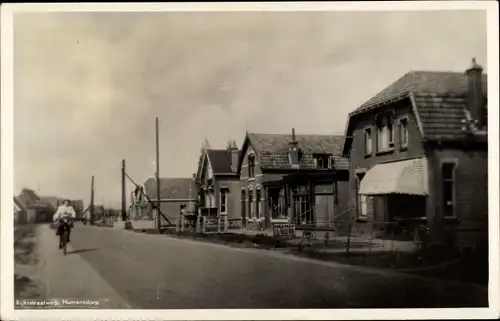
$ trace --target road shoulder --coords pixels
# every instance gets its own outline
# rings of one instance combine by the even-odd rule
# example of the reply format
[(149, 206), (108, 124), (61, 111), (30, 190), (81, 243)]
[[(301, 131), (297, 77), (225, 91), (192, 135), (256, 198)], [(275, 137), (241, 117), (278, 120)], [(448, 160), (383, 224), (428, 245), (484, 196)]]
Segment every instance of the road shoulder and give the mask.
[[(39, 226), (38, 233), (39, 254), (40, 258), (39, 265), (39, 278), (44, 280), (45, 290), (44, 296), (48, 299), (86, 300), (99, 301), (99, 308), (106, 309), (124, 309), (131, 308), (131, 305), (122, 298), (87, 262), (80, 257), (79, 252), (90, 251), (94, 249), (74, 249), (69, 243), (68, 248), (68, 252), (66, 256), (57, 247), (57, 241), (53, 231), (47, 226)], [(89, 308), (93, 306), (82, 305), (77, 308)]]

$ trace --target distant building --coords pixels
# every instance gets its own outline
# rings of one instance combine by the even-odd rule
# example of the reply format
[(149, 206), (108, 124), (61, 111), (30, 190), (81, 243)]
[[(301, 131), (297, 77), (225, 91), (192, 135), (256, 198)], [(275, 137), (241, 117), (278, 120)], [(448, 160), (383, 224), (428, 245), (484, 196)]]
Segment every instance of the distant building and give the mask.
[(235, 220), (240, 220), (237, 224), (241, 226), (241, 212), (239, 209), (239, 197), (240, 193), (239, 188), (238, 162), (240, 154), (235, 142), (230, 142), (226, 149), (217, 149), (203, 148), (201, 153), (197, 171), (195, 176), (199, 195), (199, 207), (201, 215), (216, 217), (226, 225)]
[[(168, 218), (171, 224), (176, 224), (179, 217), (180, 209), (180, 204), (186, 204), (186, 212), (196, 212), (197, 188), (194, 178), (160, 178), (160, 210), (163, 215)], [(136, 188), (131, 196), (131, 205), (129, 209), (130, 219), (145, 219), (154, 220), (154, 215), (153, 208), (156, 204), (157, 198), (156, 178), (149, 178), (143, 185)], [(161, 215), (161, 225), (167, 225), (168, 223)]]

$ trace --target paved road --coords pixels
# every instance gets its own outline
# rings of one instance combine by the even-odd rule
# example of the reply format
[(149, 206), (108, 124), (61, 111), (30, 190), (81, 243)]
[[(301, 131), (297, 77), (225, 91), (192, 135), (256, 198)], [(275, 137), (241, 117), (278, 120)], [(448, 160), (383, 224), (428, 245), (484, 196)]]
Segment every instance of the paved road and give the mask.
[[(95, 270), (95, 269), (85, 262), (75, 249), (69, 247), (74, 252), (66, 256), (58, 249), (57, 239), (53, 230), (49, 229), (48, 225), (39, 225), (35, 232), (36, 258), (36, 264), (29, 266), (29, 271), (20, 274), (30, 277), (37, 283), (40, 282), (42, 285), (39, 290), (39, 298), (79, 300), (95, 300), (100, 302), (100, 308), (110, 309), (119, 308), (117, 309), (130, 308), (130, 306)], [(16, 265), (16, 270), (22, 272), (28, 268), (28, 265), (20, 266)], [(88, 308), (92, 305), (67, 305), (66, 307), (74, 307)], [(23, 243), (28, 243), (30, 240), (23, 240)], [(22, 295), (21, 297), (15, 299), (23, 299)], [(80, 238), (84, 235), (79, 235)]]
[[(53, 232), (44, 227), (39, 232), (41, 245), (45, 249), (42, 255), (52, 261), (53, 270), (45, 269), (44, 279), (57, 282), (57, 288), (62, 287), (65, 279), (75, 280), (66, 285), (67, 289), (51, 293), (58, 297), (66, 295), (83, 297), (108, 298), (110, 306), (119, 307), (127, 305), (135, 308), (150, 309), (185, 309), (278, 308), (431, 308), (487, 305), (487, 292), (484, 288), (434, 280), (330, 263), (319, 262), (256, 250), (238, 249), (225, 246), (171, 238), (164, 236), (140, 234), (128, 231), (79, 225), (74, 230), (71, 246), (74, 252), (65, 257), (57, 249)], [(64, 264), (68, 269), (62, 270)]]

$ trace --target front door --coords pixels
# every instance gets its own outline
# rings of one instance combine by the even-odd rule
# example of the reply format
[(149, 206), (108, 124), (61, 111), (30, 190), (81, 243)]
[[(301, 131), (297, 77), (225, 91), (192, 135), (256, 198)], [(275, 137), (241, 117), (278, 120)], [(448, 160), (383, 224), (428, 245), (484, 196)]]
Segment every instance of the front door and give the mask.
[(328, 227), (332, 227), (335, 213), (334, 212), (334, 195), (315, 195), (315, 207), (316, 221), (316, 225), (321, 226)]

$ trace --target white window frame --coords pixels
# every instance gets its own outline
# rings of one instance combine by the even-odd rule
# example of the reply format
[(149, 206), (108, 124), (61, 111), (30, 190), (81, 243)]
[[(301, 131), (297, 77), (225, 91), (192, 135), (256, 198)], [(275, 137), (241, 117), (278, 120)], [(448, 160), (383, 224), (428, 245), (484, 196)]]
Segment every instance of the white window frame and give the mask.
[(373, 130), (371, 126), (370, 126), (363, 128), (364, 140), (364, 152), (365, 156), (371, 156), (373, 153)]
[(358, 174), (366, 174), (364, 173), (356, 173), (356, 190), (357, 214), (357, 218), (363, 220), (367, 220), (368, 216), (368, 196), (360, 194), (359, 193), (360, 186), (362, 179), (360, 179)]
[(210, 198), (210, 192), (207, 190), (205, 190), (204, 193), (205, 202), (205, 206), (209, 208), (210, 206), (211, 199)]
[[(228, 204), (228, 197), (229, 191), (227, 187), (221, 187), (219, 191), (220, 196), (219, 209), (221, 214), (227, 214), (228, 212), (227, 206)], [(224, 210), (223, 212), (223, 208), (224, 206)], [(223, 200), (223, 198), (224, 199), (224, 203)], [(224, 195), (224, 198), (223, 197)]]
[(250, 212), (248, 217), (254, 219), (255, 217), (255, 205), (254, 201), (255, 197), (253, 189), (249, 188), (248, 191), (248, 197), (247, 195), (249, 206), (249, 212)]
[(210, 193), (211, 197), (211, 206), (212, 208), (216, 208), (216, 204), (215, 191), (213, 190), (212, 189)]
[[(393, 150), (394, 146), (394, 122), (390, 114), (381, 114), (377, 116), (376, 126), (377, 142), (377, 152), (382, 152), (389, 151)], [(382, 123), (380, 126), (380, 121)]]
[[(248, 178), (250, 179), (254, 179), (255, 177), (255, 172), (256, 158), (255, 153), (249, 153), (247, 157), (248, 161)], [(251, 159), (253, 159), (253, 163), (251, 167), (251, 164)]]
[(257, 219), (261, 218), (262, 214), (261, 212), (262, 208), (261, 204), (262, 200), (262, 192), (260, 187), (257, 187), (255, 190), (255, 216)]
[[(398, 124), (398, 128), (400, 144), (400, 148), (407, 148), (408, 146), (409, 140), (409, 136), (408, 125), (409, 121), (408, 117), (403, 117), (399, 119)], [(404, 144), (403, 142), (403, 136), (405, 140)]]
[[(443, 161), (441, 164), (441, 177), (442, 195), (443, 195), (442, 199), (443, 203), (444, 203), (444, 184), (447, 183), (451, 183), (452, 187), (451, 191), (452, 195), (451, 204), (447, 204), (443, 204), (443, 217), (456, 217), (456, 206), (457, 208), (456, 199), (456, 178), (457, 162), (453, 161)], [(451, 165), (453, 166), (452, 173), (452, 178), (446, 178), (445, 180), (444, 174), (444, 170), (443, 170), (445, 165)], [(450, 215), (446, 215), (446, 207), (451, 205), (452, 209), (452, 214)]]
[(334, 168), (334, 160), (333, 156), (328, 156), (328, 167), (326, 168), (330, 169)]

